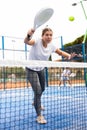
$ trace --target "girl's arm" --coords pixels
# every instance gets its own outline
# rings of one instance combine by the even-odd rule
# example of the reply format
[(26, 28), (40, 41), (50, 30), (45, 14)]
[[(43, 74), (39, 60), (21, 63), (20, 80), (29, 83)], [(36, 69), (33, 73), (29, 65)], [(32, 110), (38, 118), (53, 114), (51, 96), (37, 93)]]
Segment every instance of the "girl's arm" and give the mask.
[(75, 57), (76, 56), (78, 55), (76, 53), (72, 53), (70, 54), (66, 52), (59, 49), (58, 48), (55, 52), (60, 55), (64, 57), (69, 60)]
[(71, 55), (70, 54), (59, 49), (58, 50), (57, 48), (56, 53), (62, 56), (68, 58), (66, 59), (71, 59)]
[(35, 40), (32, 39), (32, 35), (34, 34), (35, 30), (34, 29), (30, 29), (27, 34), (27, 35), (24, 40), (24, 43), (30, 45), (34, 45), (35, 44)]

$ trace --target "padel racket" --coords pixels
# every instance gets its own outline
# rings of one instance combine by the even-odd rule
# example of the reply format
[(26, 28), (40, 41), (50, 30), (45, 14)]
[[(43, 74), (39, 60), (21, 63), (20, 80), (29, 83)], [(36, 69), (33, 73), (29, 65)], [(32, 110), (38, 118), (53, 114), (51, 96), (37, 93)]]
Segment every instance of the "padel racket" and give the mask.
[(76, 75), (76, 73), (72, 73), (71, 72), (70, 77), (75, 77)]
[(49, 20), (52, 16), (54, 12), (55, 11), (51, 8), (44, 8), (39, 11), (37, 13), (34, 19), (34, 27), (33, 27), (35, 30)]

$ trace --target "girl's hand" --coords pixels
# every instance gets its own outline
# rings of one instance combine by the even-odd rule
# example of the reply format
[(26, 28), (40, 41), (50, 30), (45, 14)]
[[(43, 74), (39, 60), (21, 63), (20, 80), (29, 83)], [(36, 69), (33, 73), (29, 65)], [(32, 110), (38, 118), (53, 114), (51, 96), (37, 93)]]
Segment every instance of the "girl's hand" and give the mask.
[(35, 30), (34, 29), (30, 29), (27, 33), (27, 35), (33, 36), (32, 35), (34, 34)]
[(78, 55), (74, 52), (72, 53), (71, 54), (68, 58), (68, 60), (70, 60), (76, 56)]

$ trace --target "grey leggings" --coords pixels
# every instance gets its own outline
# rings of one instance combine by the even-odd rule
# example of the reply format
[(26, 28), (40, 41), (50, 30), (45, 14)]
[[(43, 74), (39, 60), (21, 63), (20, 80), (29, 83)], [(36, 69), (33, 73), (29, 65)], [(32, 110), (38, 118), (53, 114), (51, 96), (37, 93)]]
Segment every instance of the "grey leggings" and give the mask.
[(31, 70), (28, 68), (26, 68), (27, 81), (28, 79), (31, 84), (32, 88), (34, 92), (34, 105), (37, 115), (41, 115), (41, 99), (42, 93), (45, 89), (45, 72), (44, 74), (45, 69), (44, 69), (40, 71), (35, 71)]

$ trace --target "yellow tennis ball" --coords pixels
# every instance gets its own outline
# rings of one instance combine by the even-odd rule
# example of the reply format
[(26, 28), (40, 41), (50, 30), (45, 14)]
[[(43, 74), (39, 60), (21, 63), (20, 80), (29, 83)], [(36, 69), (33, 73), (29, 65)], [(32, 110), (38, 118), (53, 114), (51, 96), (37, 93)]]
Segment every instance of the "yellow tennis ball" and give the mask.
[(76, 19), (72, 16), (70, 16), (69, 19), (69, 21), (74, 21)]

